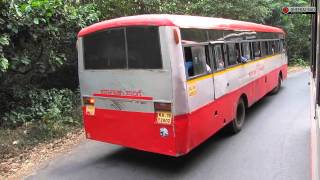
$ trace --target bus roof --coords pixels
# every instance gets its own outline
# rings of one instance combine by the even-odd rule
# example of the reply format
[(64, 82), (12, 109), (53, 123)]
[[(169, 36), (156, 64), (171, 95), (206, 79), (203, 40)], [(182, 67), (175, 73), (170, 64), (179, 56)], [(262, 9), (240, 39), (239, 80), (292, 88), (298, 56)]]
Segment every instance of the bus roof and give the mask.
[(78, 37), (82, 37), (88, 34), (98, 31), (110, 28), (122, 27), (129, 26), (174, 26), (182, 28), (210, 29), (225, 30), (248, 31), (262, 32), (285, 33), (282, 29), (275, 27), (254, 23), (242, 21), (227, 19), (196, 16), (182, 15), (155, 14), (154, 14), (150, 14), (146, 15), (141, 15), (122, 17), (114, 19), (108, 20), (103, 21), (84, 28), (79, 32)]

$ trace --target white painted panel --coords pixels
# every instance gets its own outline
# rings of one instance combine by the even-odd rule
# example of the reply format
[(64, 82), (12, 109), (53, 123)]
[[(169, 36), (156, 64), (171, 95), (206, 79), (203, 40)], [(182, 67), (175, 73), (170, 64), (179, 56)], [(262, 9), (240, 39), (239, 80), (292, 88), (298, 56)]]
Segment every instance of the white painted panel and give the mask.
[[(188, 98), (189, 106), (191, 110), (194, 110), (199, 108), (213, 101), (214, 99), (214, 94), (213, 79), (211, 78), (207, 78), (200, 81), (198, 81), (192, 82), (187, 84), (188, 88), (188, 93), (189, 91)], [(194, 88), (194, 92), (193, 94), (190, 90), (190, 88)]]

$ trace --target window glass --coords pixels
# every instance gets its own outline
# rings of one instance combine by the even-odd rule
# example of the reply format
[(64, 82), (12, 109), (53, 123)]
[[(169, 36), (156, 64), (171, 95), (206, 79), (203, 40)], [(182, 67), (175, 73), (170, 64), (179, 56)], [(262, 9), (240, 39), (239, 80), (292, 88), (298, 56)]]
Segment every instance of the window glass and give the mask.
[(251, 47), (250, 49), (250, 43), (249, 42), (246, 42), (242, 43), (242, 57), (243, 57), (248, 60), (250, 60), (251, 59), (250, 54), (251, 52), (250, 51)]
[(280, 51), (282, 54), (284, 47), (283, 40), (280, 40), (279, 49), (280, 47)]
[(181, 35), (181, 39), (183, 40), (197, 42), (207, 42), (208, 40), (207, 34), (207, 30), (199, 29), (188, 29), (182, 28), (180, 29)]
[(143, 27), (129, 27), (125, 28), (111, 29), (104, 31), (94, 33), (84, 37), (84, 65), (85, 69), (157, 69), (162, 69), (162, 62), (160, 44), (159, 38), (158, 27), (148, 26)]
[(267, 55), (268, 55), (268, 42), (266, 41), (262, 41), (261, 44), (261, 56), (263, 57)]
[(158, 28), (156, 27), (127, 27), (126, 30), (127, 43), (128, 53), (128, 69), (158, 69), (162, 68), (162, 64), (160, 48)]
[(208, 31), (209, 41), (211, 41), (224, 40), (224, 31), (218, 30), (208, 30), (207, 33)]
[(234, 65), (238, 63), (239, 51), (240, 50), (236, 48), (236, 44), (234, 43), (229, 43), (227, 44), (228, 50), (228, 65), (230, 66)]
[(223, 52), (221, 44), (216, 44), (218, 45), (214, 45), (213, 51), (216, 67), (217, 70), (220, 70), (225, 68), (225, 63), (224, 59)]
[(275, 45), (274, 49), (275, 53), (279, 53), (280, 51), (280, 42), (281, 41), (277, 40), (273, 42), (275, 42), (274, 46)]
[(275, 54), (274, 53), (274, 49), (275, 51), (274, 46), (274, 41), (268, 41), (268, 51), (269, 55)]
[(191, 77), (203, 74), (205, 74), (210, 70), (211, 71), (210, 67), (209, 67), (206, 63), (206, 54), (205, 47), (203, 46), (196, 46), (192, 47), (185, 47), (184, 49), (185, 61), (185, 65), (186, 73), (187, 77)]
[(84, 37), (83, 39), (84, 51), (84, 65), (85, 69), (117, 69), (126, 68), (126, 61), (125, 42), (124, 29), (112, 29), (104, 31), (97, 32)]
[(227, 46), (226, 44), (222, 44), (222, 48), (223, 54), (224, 59), (225, 67), (227, 66), (228, 57)]
[(209, 53), (210, 55), (209, 50), (209, 46), (205, 46), (205, 50), (206, 60), (206, 68), (207, 72), (211, 73), (212, 71), (212, 69), (210, 69), (214, 66), (212, 65), (211, 64), (211, 59)]
[(254, 55), (254, 58), (257, 59), (261, 57), (261, 55), (260, 42), (256, 42), (258, 41), (252, 43)]

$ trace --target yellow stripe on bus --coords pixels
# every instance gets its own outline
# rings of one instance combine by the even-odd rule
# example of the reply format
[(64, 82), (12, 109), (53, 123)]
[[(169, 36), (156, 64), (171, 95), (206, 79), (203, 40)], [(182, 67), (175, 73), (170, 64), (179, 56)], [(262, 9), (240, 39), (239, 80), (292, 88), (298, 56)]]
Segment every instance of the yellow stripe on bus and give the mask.
[(267, 56), (267, 57), (256, 60), (251, 61), (244, 64), (241, 64), (224, 70), (216, 72), (212, 74), (210, 74), (203, 76), (193, 79), (187, 81), (188, 85), (190, 83), (194, 83), (205, 79), (212, 78), (215, 76), (217, 76), (233, 70), (239, 69), (239, 68), (247, 66), (254, 63), (260, 62), (260, 61), (268, 59), (275, 56), (280, 55), (278, 54), (276, 55)]

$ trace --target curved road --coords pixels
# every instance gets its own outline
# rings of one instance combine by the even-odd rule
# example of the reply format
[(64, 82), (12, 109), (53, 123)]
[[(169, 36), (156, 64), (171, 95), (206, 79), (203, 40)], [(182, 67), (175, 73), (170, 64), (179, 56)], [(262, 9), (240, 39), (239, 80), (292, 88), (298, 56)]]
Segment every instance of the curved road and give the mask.
[(81, 179), (85, 180), (104, 179), (128, 179), (132, 180), (155, 179), (199, 179), (222, 180), (306, 180), (310, 179), (310, 143), (309, 99), (308, 74), (306, 71), (290, 74), (288, 79), (284, 82), (283, 87), (277, 95), (273, 96), (268, 96), (249, 109), (244, 129), (238, 134), (234, 136), (229, 136), (222, 132), (215, 135), (203, 144), (187, 155), (179, 158), (173, 158), (150, 153), (142, 152), (113, 145), (90, 141), (86, 141), (73, 149), (70, 153), (62, 155), (35, 172), (25, 179)]

